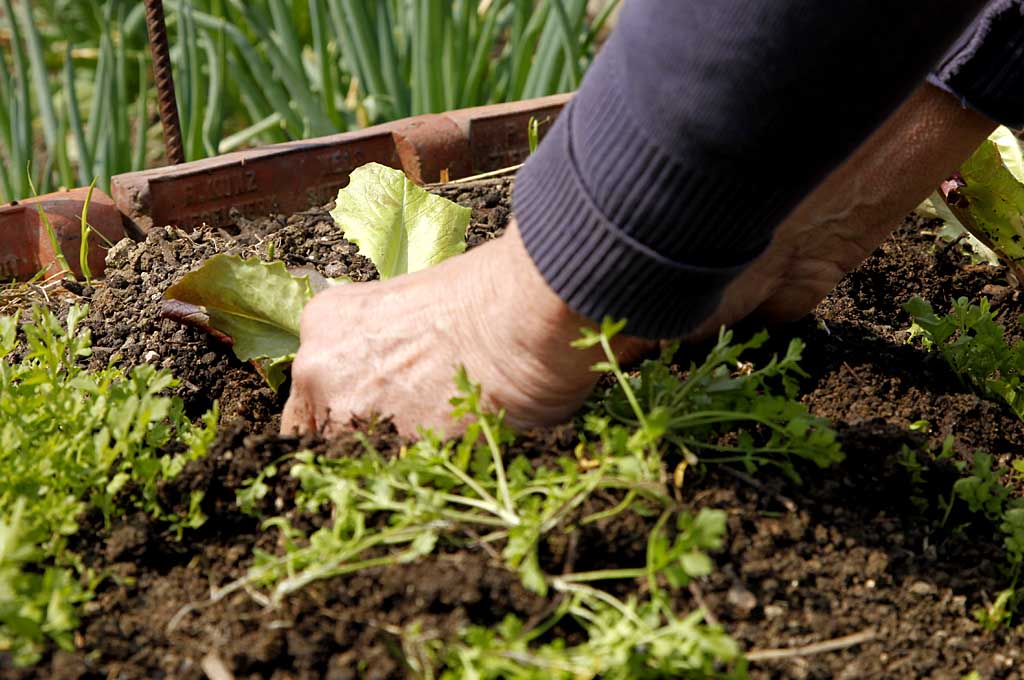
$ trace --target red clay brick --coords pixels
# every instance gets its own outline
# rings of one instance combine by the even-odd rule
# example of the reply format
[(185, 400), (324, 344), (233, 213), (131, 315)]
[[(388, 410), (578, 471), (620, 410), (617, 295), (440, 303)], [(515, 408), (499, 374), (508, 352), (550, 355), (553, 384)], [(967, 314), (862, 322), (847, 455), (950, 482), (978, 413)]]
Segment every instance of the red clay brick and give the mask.
[[(70, 267), (77, 277), (82, 275), (79, 258), (81, 241), (81, 215), (84, 209), (88, 189), (78, 188), (69, 191), (59, 192), (0, 206), (0, 280), (28, 280), (41, 271), (47, 276), (59, 271), (54, 252), (44, 225), (38, 214), (38, 204), (42, 205), (62, 251)], [(87, 216), (88, 223), (104, 237), (92, 234), (89, 240), (88, 262), (92, 274), (97, 277), (103, 273), (106, 248), (105, 239), (113, 243), (126, 236), (121, 215), (111, 198), (101, 191), (95, 190), (89, 205)]]
[(570, 93), (516, 102), (457, 110), (443, 114), (459, 126), (470, 145), (470, 174), (489, 172), (524, 162), (529, 154), (529, 146), (527, 128), (531, 117), (538, 118), (541, 138), (571, 97)]
[(191, 227), (204, 223), (216, 226), (234, 224), (233, 209), (245, 217), (255, 217), (277, 212), (288, 213), (328, 202), (347, 181), (351, 170), (372, 161), (400, 168), (400, 162), (392, 133), (387, 129), (374, 128), (362, 131), (275, 145), (227, 154), (204, 160), (112, 177), (112, 193), (117, 206), (144, 232), (155, 224)]
[(112, 195), (118, 207), (142, 233), (154, 225), (171, 224), (188, 228), (204, 223), (222, 227), (236, 222), (235, 211), (244, 217), (293, 212), (329, 202), (346, 182), (351, 170), (372, 161), (402, 169), (415, 181), (424, 183), (440, 181), (445, 170), (450, 180), (520, 163), (528, 155), (527, 124), (531, 116), (542, 121), (542, 130), (552, 121), (570, 95), (557, 96), (409, 118), (354, 132), (236, 152), (200, 161), (112, 177)]

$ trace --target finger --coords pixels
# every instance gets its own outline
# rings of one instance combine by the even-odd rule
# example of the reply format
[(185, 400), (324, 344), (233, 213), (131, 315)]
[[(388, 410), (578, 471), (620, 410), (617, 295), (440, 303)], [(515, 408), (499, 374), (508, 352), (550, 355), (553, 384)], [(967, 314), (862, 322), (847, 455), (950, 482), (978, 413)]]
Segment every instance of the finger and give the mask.
[[(353, 415), (351, 411), (337, 410), (333, 410), (329, 407), (321, 410), (315, 419), (318, 433), (325, 438), (332, 438), (340, 435), (353, 429), (353, 425), (352, 421)], [(343, 413), (348, 413), (348, 418), (338, 417)]]
[(282, 414), (280, 431), (281, 435), (300, 435), (315, 431), (315, 423), (312, 409), (305, 398), (293, 391), (286, 403)]

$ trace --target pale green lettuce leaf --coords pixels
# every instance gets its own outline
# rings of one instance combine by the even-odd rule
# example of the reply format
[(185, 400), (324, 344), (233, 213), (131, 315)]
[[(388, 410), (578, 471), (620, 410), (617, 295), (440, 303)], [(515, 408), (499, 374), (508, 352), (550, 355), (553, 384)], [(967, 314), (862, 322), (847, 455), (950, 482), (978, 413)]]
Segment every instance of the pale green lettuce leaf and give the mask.
[(1024, 158), (1019, 141), (1011, 129), (1000, 125), (988, 138), (996, 147), (1003, 163), (1018, 181), (1024, 182)]
[(426, 191), (408, 179), (403, 172), (375, 163), (369, 163), (351, 173), (349, 185), (340, 191), (331, 214), (349, 241), (357, 245), (360, 252), (374, 263), (382, 280), (428, 268), (465, 250), (465, 232), (470, 220), (470, 210)]
[[(935, 191), (916, 208), (916, 212), (928, 217), (942, 219), (943, 225), (938, 231), (938, 235), (949, 242), (961, 237), (963, 242), (974, 254), (974, 261), (997, 265), (1000, 261), (1000, 256), (982, 240), (965, 227), (943, 199), (939, 192)], [(1019, 181), (1024, 183), (1024, 155), (1019, 142), (1013, 132), (1004, 126), (999, 126), (988, 138), (986, 145), (991, 141), (998, 153), (998, 158), (1013, 177)], [(996, 160), (989, 154), (988, 161)]]
[(314, 294), (307, 276), (295, 276), (288, 272), (283, 262), (266, 263), (256, 259), (244, 260), (237, 256), (218, 254), (208, 260), (198, 269), (188, 274), (164, 293), (163, 316), (203, 329), (230, 343), (235, 354), (240, 360), (253, 362), (275, 391), (284, 380), (283, 368), (291, 361), (299, 346), (299, 326), (302, 309)]
[(965, 228), (996, 252), (1004, 262), (1019, 275), (1021, 271), (1020, 263), (1024, 258), (1024, 183), (1009, 169), (995, 142), (987, 139), (959, 169), (964, 184), (956, 188), (948, 201), (950, 208)]
[[(282, 262), (269, 263), (219, 253), (166, 291), (162, 315), (201, 329), (232, 345), (236, 357), (252, 363), (275, 391), (284, 382), (284, 370), (291, 362), (299, 346), (299, 327), (302, 309), (314, 294), (348, 279), (328, 280), (312, 269), (289, 273)], [(349, 186), (340, 192), (332, 215), (350, 240), (376, 265), (383, 279), (426, 268), (465, 250), (465, 231), (470, 219), (470, 210), (427, 192), (407, 179), (403, 172), (371, 163), (352, 172)]]

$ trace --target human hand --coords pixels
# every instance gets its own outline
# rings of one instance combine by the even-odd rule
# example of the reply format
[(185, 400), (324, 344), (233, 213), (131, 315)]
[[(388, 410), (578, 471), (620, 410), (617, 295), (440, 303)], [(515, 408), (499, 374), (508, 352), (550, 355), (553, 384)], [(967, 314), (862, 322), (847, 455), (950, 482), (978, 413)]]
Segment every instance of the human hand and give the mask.
[(844, 275), (858, 266), (899, 224), (903, 216), (919, 204), (974, 151), (996, 126), (994, 122), (964, 107), (952, 96), (928, 84), (920, 86), (898, 110), (808, 197), (794, 211), (777, 230), (768, 249), (726, 289), (718, 309), (690, 338), (697, 339), (714, 335), (721, 325), (730, 325), (750, 315), (766, 322), (790, 321), (809, 313), (835, 286)]
[[(387, 281), (335, 288), (316, 296), (303, 313), (301, 348), (293, 367), (292, 393), (282, 419), (282, 431), (337, 431), (353, 414), (394, 413), (399, 430), (411, 434), (416, 425), (452, 430), (447, 399), (454, 394), (453, 372), (460, 363), (482, 388), (486, 405), (507, 409), (509, 422), (522, 427), (556, 423), (569, 417), (585, 399), (597, 379), (588, 367), (598, 359), (596, 350), (583, 352), (567, 348), (586, 320), (572, 312), (547, 286), (528, 257), (513, 223), (505, 237), (425, 271)], [(994, 128), (992, 121), (965, 109), (948, 94), (925, 84), (836, 171), (803, 201), (777, 231), (767, 251), (726, 289), (717, 311), (689, 337), (696, 339), (714, 335), (719, 327), (752, 315), (767, 321), (792, 320), (809, 312), (847, 272), (856, 267), (935, 186), (963, 161)], [(641, 341), (620, 337), (616, 350), (634, 355), (647, 345)]]
[[(315, 296), (302, 314), (300, 348), (292, 368), (292, 389), (282, 417), (282, 433), (316, 431), (331, 435), (344, 427), (353, 415), (390, 414), (403, 434), (414, 434), (418, 425), (453, 434), (460, 427), (450, 419), (450, 398), (455, 395), (453, 376), (460, 363), (474, 382), (480, 383), (486, 408), (506, 408), (508, 423), (520, 427), (554, 424), (569, 418), (585, 399), (598, 378), (589, 367), (599, 359), (599, 350), (576, 351), (569, 346), (588, 322), (570, 310), (547, 286), (525, 250), (514, 223), (502, 237), (430, 269), (384, 281), (334, 287)], [(615, 346), (625, 352), (641, 343), (621, 337)]]

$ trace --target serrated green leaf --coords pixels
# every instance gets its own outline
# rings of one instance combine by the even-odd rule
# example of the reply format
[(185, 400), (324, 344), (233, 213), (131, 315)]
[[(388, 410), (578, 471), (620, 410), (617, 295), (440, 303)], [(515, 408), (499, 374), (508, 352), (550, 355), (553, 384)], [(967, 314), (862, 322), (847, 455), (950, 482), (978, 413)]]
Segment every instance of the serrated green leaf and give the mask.
[(374, 162), (356, 169), (351, 175), (349, 185), (338, 192), (335, 209), (330, 213), (349, 241), (357, 245), (360, 253), (369, 258), (377, 268), (382, 280), (424, 269), (466, 250), (465, 232), (470, 220), (470, 210), (426, 191), (409, 180), (403, 172)]
[(292, 360), (299, 346), (299, 331), (302, 309), (314, 295), (307, 276), (293, 276), (281, 261), (268, 263), (255, 259), (244, 260), (238, 256), (218, 254), (208, 260), (198, 269), (188, 274), (165, 292), (164, 316), (201, 328), (231, 342), (234, 353), (242, 361), (253, 361), (275, 391), (284, 379), (283, 367)]

